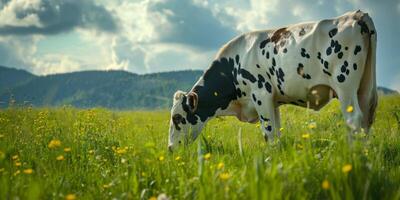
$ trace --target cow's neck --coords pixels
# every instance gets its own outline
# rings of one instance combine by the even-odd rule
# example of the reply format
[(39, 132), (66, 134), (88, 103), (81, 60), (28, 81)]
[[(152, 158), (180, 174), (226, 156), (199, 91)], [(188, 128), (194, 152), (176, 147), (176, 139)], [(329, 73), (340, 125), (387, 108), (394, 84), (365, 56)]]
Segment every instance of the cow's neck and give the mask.
[(221, 58), (220, 60), (214, 61), (210, 68), (209, 68), (194, 86), (191, 91), (197, 93), (198, 97), (198, 104), (197, 109), (195, 114), (200, 117), (203, 122), (208, 119), (219, 115), (231, 115), (227, 109), (231, 102), (236, 99), (236, 89), (234, 83), (233, 70), (234, 66), (234, 62), (232, 58)]

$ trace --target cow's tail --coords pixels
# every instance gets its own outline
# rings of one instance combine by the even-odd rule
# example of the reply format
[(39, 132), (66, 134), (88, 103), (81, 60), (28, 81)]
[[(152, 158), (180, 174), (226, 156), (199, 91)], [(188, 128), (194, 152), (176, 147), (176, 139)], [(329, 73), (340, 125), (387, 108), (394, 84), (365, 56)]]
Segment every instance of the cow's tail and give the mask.
[(376, 55), (377, 37), (377, 33), (374, 24), (372, 20), (367, 13), (362, 13), (361, 21), (364, 21), (368, 28), (368, 33), (364, 34), (368, 36), (369, 40), (368, 51), (363, 74), (358, 92), (358, 97), (361, 109), (362, 109), (363, 115), (362, 127), (368, 132), (374, 120), (376, 107), (377, 107), (378, 97), (377, 93), (376, 76)]

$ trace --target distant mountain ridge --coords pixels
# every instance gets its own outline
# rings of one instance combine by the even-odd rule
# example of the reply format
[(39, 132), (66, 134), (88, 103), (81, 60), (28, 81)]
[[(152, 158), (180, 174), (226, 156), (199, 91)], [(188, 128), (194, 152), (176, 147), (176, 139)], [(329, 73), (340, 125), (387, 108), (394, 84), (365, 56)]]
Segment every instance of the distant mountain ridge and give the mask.
[[(118, 70), (104, 71), (85, 71), (39, 76), (30, 73), (24, 70), (19, 70), (0, 66), (0, 107), (7, 107), (11, 100), (15, 101), (18, 105), (25, 104), (36, 106), (55, 106), (70, 105), (81, 108), (99, 107), (103, 107), (115, 109), (144, 109), (167, 108), (172, 104), (172, 96), (176, 90), (188, 91), (198, 79), (204, 71), (194, 70), (164, 72), (140, 75), (125, 71)], [(398, 92), (384, 87), (378, 88), (380, 94), (398, 94)]]

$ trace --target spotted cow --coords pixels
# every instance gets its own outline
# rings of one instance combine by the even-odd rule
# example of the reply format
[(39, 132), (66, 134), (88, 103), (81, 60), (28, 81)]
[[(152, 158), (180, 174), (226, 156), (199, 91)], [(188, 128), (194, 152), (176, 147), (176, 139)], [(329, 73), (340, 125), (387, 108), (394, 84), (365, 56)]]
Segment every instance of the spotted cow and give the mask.
[[(195, 139), (209, 120), (217, 116), (235, 116), (241, 121), (254, 123), (260, 121), (263, 135), (266, 140), (272, 141), (275, 135), (279, 136), (280, 122), (279, 105), (292, 104), (318, 110), (328, 103), (333, 98), (338, 98), (341, 104), (341, 109), (345, 119), (352, 132), (356, 132), (362, 129), (367, 133), (372, 124), (377, 103), (375, 63), (377, 34), (372, 20), (367, 14), (360, 11), (346, 13), (336, 18), (322, 20), (317, 22), (303, 23), (272, 30), (265, 30), (246, 33), (237, 37), (230, 41), (221, 48), (213, 62), (189, 92), (178, 91), (174, 94), (169, 133), (169, 148), (172, 149), (176, 143), (180, 143), (182, 135), (191, 142)], [(345, 112), (348, 107), (352, 108), (351, 112)]]

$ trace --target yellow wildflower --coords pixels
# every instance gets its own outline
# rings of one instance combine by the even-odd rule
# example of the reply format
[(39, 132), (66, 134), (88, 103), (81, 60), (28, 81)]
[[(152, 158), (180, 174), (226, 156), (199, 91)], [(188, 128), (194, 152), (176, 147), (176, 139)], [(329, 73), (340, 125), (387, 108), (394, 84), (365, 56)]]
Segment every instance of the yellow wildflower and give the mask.
[(61, 146), (61, 141), (57, 139), (54, 139), (50, 141), (48, 145), (48, 148), (53, 149), (51, 148), (56, 148)]
[(61, 161), (65, 159), (63, 155), (60, 155), (56, 157), (56, 160)]
[(343, 173), (347, 173), (351, 171), (352, 169), (352, 165), (351, 164), (347, 164), (342, 167), (342, 171)]
[(348, 113), (352, 113), (354, 109), (353, 106), (349, 105), (351, 106), (348, 106), (346, 110)]
[(117, 148), (116, 151), (117, 154), (124, 154), (128, 151), (124, 148)]
[(306, 139), (310, 138), (310, 134), (306, 133), (307, 134), (303, 134), (302, 137), (304, 139)]
[(64, 152), (70, 152), (71, 150), (71, 148), (67, 147), (68, 148), (64, 148)]
[(324, 190), (328, 190), (330, 188), (330, 184), (329, 181), (325, 180), (321, 183), (323, 184), (321, 185)]
[(217, 167), (218, 169), (222, 169), (224, 167), (224, 163), (223, 162), (219, 162), (221, 163), (218, 163)]
[(150, 200), (157, 200), (157, 197), (153, 196), (148, 199)]
[(12, 156), (13, 161), (14, 160), (16, 160), (20, 157), (17, 155), (16, 155)]
[(75, 194), (69, 194), (65, 196), (65, 200), (76, 200), (77, 198)]
[(164, 156), (160, 156), (158, 159), (160, 160), (158, 161), (163, 161), (165, 159)]
[(207, 160), (209, 160), (211, 157), (211, 153), (208, 153), (204, 155), (204, 159)]
[(103, 187), (104, 188), (106, 189), (111, 187), (111, 184), (104, 184)]
[(281, 132), (285, 129), (282, 127), (278, 130)]
[(229, 179), (230, 178), (230, 174), (226, 172), (227, 173), (221, 173), (219, 176), (220, 179), (224, 181)]
[(16, 166), (18, 167), (21, 166), (21, 162), (16, 162), (15, 165)]
[(89, 150), (88, 153), (90, 154), (94, 154), (94, 150)]
[(181, 158), (182, 157), (178, 156), (174, 159), (177, 161), (181, 160)]
[(29, 168), (30, 169), (27, 169), (23, 170), (23, 173), (28, 174), (32, 174), (33, 172), (33, 170)]
[(308, 124), (308, 128), (311, 129), (315, 129), (317, 126), (315, 122), (312, 122)]

